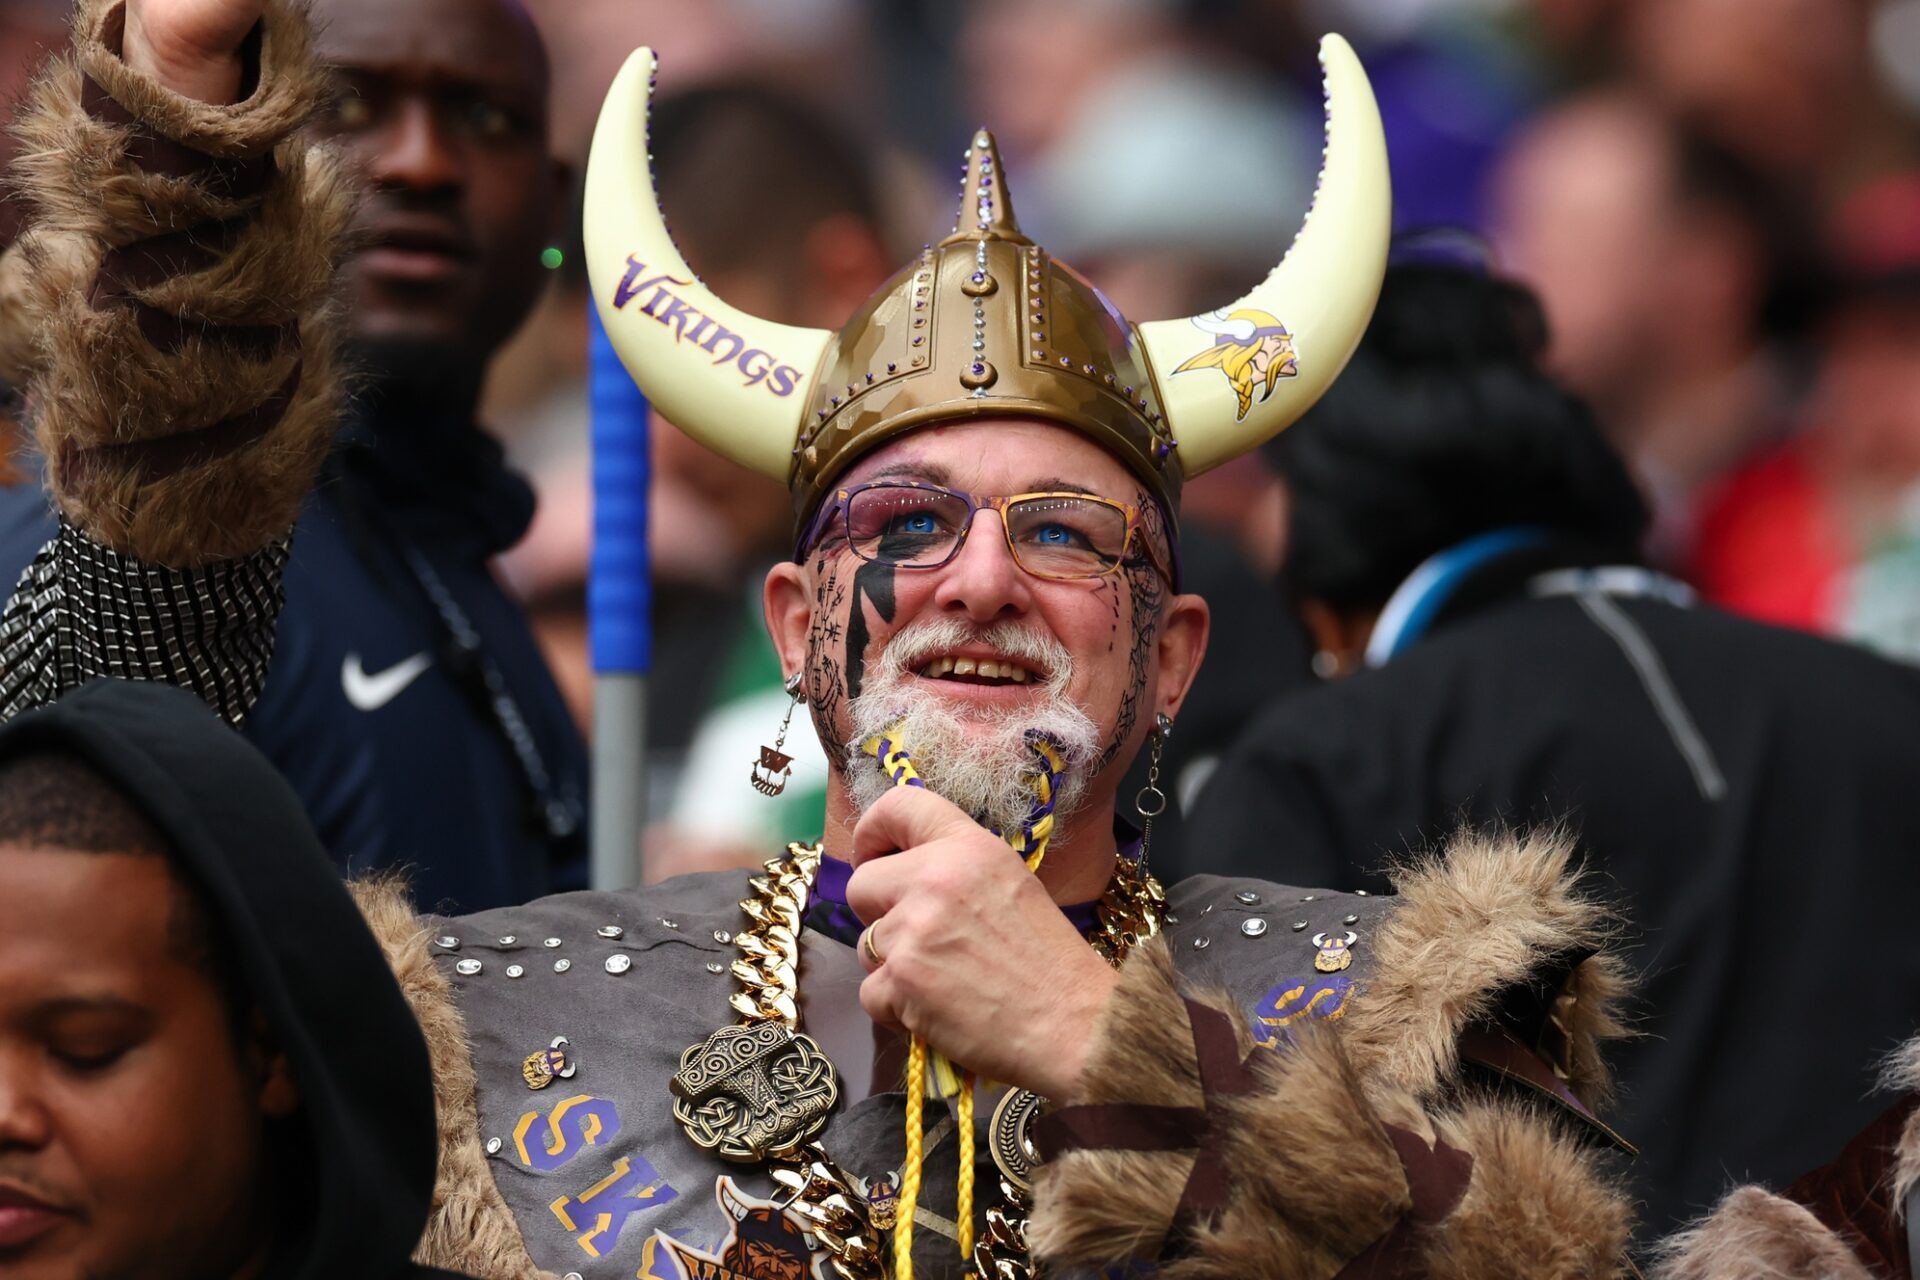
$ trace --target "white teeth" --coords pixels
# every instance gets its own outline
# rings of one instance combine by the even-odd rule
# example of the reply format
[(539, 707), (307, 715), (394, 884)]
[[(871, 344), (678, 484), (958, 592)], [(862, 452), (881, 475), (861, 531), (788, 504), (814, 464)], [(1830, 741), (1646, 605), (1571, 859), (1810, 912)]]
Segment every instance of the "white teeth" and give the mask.
[(1017, 666), (1011, 666), (1005, 669), (1007, 674), (1014, 683), (1023, 684), (1028, 682), (1028, 672), (1024, 668)]
[(979, 660), (976, 665), (976, 673), (982, 678), (1000, 678), (1003, 674), (1003, 669), (999, 663), (991, 660)]
[(956, 675), (971, 675), (976, 673), (976, 663), (974, 659), (962, 657), (952, 660), (952, 673)]

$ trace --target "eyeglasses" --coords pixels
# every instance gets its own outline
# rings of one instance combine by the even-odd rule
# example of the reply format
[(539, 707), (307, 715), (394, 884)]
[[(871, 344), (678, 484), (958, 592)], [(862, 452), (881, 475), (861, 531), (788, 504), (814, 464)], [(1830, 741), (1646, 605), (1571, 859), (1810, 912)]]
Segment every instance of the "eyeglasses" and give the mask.
[[(1023, 572), (1047, 580), (1091, 579), (1112, 574), (1128, 560), (1141, 519), (1140, 508), (1087, 493), (1050, 492), (984, 497), (917, 482), (879, 481), (842, 489), (816, 519), (802, 547), (811, 546), (830, 529), (842, 533), (855, 554), (866, 561), (913, 569), (932, 569), (946, 564), (958, 553), (979, 510), (999, 513), (1010, 553)], [(1148, 545), (1148, 555), (1164, 577), (1167, 571)]]

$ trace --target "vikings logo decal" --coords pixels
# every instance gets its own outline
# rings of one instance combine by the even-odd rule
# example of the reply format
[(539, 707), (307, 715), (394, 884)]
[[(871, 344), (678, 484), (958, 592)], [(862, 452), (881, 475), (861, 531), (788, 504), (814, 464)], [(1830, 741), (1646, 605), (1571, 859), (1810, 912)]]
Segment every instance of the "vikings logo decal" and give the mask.
[(1280, 378), (1298, 375), (1297, 355), (1292, 334), (1276, 317), (1260, 309), (1244, 308), (1217, 312), (1192, 317), (1193, 325), (1214, 336), (1214, 344), (1179, 365), (1173, 373), (1216, 368), (1226, 377), (1238, 400), (1236, 420), (1244, 420), (1255, 403), (1263, 403), (1271, 396)]
[(1314, 962), (1315, 970), (1324, 973), (1335, 973), (1347, 969), (1352, 963), (1352, 947), (1358, 939), (1358, 935), (1350, 930), (1343, 933), (1316, 933), (1311, 942), (1318, 950)]
[(556, 1079), (572, 1079), (576, 1073), (576, 1065), (569, 1053), (570, 1041), (565, 1035), (552, 1038), (548, 1048), (529, 1055), (522, 1063), (522, 1077), (528, 1088), (536, 1091), (546, 1088)]
[(616, 287), (611, 305), (621, 311), (637, 298), (645, 297), (638, 310), (674, 333), (675, 343), (688, 342), (712, 356), (713, 365), (731, 367), (747, 387), (762, 386), (777, 398), (790, 396), (804, 375), (792, 366), (780, 364), (766, 351), (751, 345), (743, 335), (733, 332), (673, 292), (696, 284), (693, 279), (679, 279), (666, 272), (648, 273), (648, 266), (629, 255), (626, 271)]
[(731, 1179), (723, 1175), (716, 1180), (716, 1200), (735, 1223), (726, 1240), (711, 1253), (688, 1246), (659, 1231), (649, 1240), (638, 1274), (643, 1280), (677, 1280), (655, 1266), (663, 1254), (679, 1270), (678, 1280), (828, 1280), (821, 1242), (775, 1202), (756, 1199), (737, 1190)]

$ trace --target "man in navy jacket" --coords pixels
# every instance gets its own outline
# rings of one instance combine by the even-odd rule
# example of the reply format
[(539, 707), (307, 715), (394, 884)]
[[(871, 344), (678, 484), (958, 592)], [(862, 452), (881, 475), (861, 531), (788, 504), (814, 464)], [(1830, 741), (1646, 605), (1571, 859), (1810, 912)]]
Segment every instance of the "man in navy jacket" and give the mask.
[[(318, 6), (319, 55), (338, 72), (339, 90), (314, 127), (358, 166), (369, 186), (346, 276), (353, 362), (361, 378), (355, 405), (298, 524), (285, 577), (287, 597), (270, 676), (246, 732), (295, 786), (334, 858), (355, 872), (405, 864), (423, 901), (480, 910), (582, 883), (585, 861), (586, 753), (520, 611), (495, 582), (488, 561), (520, 538), (533, 512), (533, 495), (475, 419), (486, 363), (531, 309), (544, 275), (539, 259), (557, 220), (564, 177), (547, 150), (547, 61), (535, 27), (517, 1), (326, 0)], [(0, 492), (0, 574), (9, 584), (54, 532), (54, 517), (36, 483)]]

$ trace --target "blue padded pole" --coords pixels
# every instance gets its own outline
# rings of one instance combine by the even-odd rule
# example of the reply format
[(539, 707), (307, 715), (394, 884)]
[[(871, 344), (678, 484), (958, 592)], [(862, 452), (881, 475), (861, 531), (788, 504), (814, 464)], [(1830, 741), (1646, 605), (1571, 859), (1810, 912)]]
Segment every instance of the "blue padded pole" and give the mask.
[(600, 890), (633, 887), (643, 879), (642, 835), (646, 818), (646, 683), (652, 656), (650, 560), (648, 546), (649, 447), (647, 402), (621, 363), (590, 303), (590, 392), (594, 510), (588, 597), (590, 648), (595, 672), (591, 860), (591, 885)]

